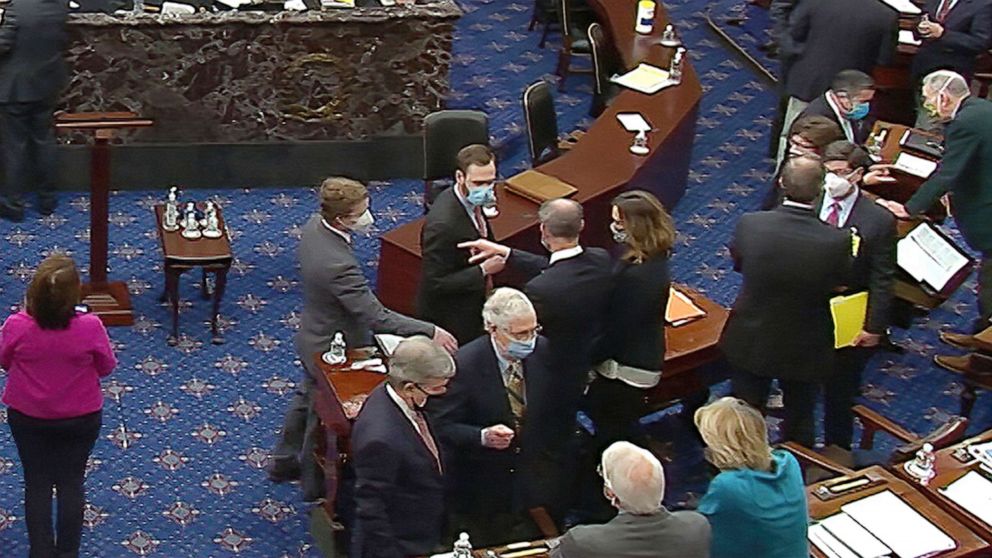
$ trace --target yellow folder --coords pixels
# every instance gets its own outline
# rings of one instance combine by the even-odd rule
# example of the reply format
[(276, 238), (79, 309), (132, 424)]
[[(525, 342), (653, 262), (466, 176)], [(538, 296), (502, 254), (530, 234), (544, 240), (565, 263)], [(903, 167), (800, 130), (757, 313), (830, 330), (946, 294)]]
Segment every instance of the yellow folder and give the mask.
[(863, 328), (867, 312), (868, 292), (860, 292), (846, 296), (836, 296), (830, 300), (831, 313), (833, 318), (834, 324), (835, 348), (853, 346), (854, 339)]

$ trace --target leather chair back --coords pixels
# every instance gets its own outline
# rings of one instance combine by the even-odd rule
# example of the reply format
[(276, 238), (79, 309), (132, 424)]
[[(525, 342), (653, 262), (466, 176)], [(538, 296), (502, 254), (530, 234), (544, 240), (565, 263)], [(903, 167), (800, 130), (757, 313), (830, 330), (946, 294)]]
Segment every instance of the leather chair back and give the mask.
[(428, 114), (424, 120), (424, 180), (429, 181), (453, 177), (456, 166), (456, 157), (459, 150), (468, 145), (475, 144), (489, 145), (488, 118), (484, 112), (470, 110), (444, 110)]
[(527, 126), (528, 142), (532, 166), (536, 166), (559, 155), (557, 118), (551, 93), (551, 86), (545, 81), (541, 80), (532, 84), (524, 91), (522, 101)]

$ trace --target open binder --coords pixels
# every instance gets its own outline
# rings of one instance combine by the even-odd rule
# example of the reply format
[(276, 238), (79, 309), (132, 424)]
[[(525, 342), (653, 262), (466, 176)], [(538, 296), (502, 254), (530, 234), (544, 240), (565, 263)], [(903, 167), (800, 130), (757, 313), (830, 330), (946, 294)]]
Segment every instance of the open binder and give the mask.
[(975, 261), (938, 228), (928, 223), (922, 223), (897, 242), (897, 263), (900, 269), (908, 275), (929, 294), (945, 297), (954, 292), (964, 281), (974, 266)]

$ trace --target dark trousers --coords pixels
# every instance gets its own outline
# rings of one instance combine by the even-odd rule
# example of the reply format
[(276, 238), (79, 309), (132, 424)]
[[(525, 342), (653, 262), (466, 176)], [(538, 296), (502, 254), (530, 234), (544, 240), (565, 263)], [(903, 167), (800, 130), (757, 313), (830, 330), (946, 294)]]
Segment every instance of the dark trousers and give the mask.
[[(780, 379), (779, 384), (782, 390), (785, 419), (784, 430), (784, 441), (794, 441), (807, 447), (812, 447), (815, 441), (814, 422), (814, 410), (818, 388), (817, 383)], [(758, 376), (750, 372), (738, 369), (734, 371), (732, 379), (732, 389), (734, 394), (758, 409), (764, 411), (769, 393), (772, 378)]]
[(56, 173), (56, 146), (52, 121), (55, 104), (53, 100), (25, 103), (0, 103), (0, 129), (5, 169), (4, 185), (0, 193), (0, 202), (17, 205), (23, 204), (23, 192), (36, 191), (41, 199), (50, 198), (54, 195)]
[[(79, 555), (85, 498), (84, 487), (84, 473), (88, 457), (99, 434), (102, 418), (101, 411), (69, 419), (51, 420), (33, 418), (10, 408), (8, 412), (8, 421), (24, 471), (25, 493), (25, 517), (30, 546), (30, 558), (75, 558)], [(55, 487), (58, 505), (55, 531), (52, 524), (52, 488)]]
[(619, 380), (599, 376), (590, 386), (587, 396), (587, 408), (595, 425), (597, 453), (601, 452), (614, 442), (631, 439), (631, 430), (637, 420), (648, 412), (644, 399), (646, 390), (631, 386)]
[(323, 473), (313, 457), (317, 439), (322, 434), (320, 422), (315, 409), (314, 394), (317, 387), (309, 369), (307, 369), (287, 409), (280, 437), (271, 454), (271, 470), (278, 474), (291, 469), (299, 468), (301, 485), (304, 500), (310, 502), (324, 496), (324, 480)]
[(826, 445), (835, 445), (845, 449), (851, 449), (853, 430), (853, 414), (852, 409), (855, 399), (859, 395), (862, 373), (875, 350), (874, 348), (858, 347), (850, 347), (837, 350), (835, 358), (835, 371), (824, 384), (824, 419), (825, 441)]
[(992, 252), (984, 252), (979, 265), (978, 286), (978, 294), (979, 320), (975, 327), (975, 333), (979, 332), (987, 328), (991, 325), (990, 320), (992, 320)]

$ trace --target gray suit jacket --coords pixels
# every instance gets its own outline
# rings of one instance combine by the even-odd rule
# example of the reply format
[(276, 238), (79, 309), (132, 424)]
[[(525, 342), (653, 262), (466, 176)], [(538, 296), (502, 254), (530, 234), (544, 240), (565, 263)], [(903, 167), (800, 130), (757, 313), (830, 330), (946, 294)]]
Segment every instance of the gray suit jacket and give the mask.
[(372, 292), (349, 245), (342, 236), (324, 227), (319, 214), (315, 214), (304, 226), (298, 252), (303, 282), (304, 302), (300, 328), (295, 339), (297, 351), (308, 370), (312, 370), (314, 353), (328, 349), (335, 332), (341, 331), (349, 348), (369, 345), (372, 341), (370, 332), (395, 334), (404, 336), (422, 334), (431, 337), (434, 332), (434, 325), (387, 310)]
[(68, 75), (63, 56), (67, 44), (66, 23), (68, 9), (66, 0), (12, 0), (6, 7), (0, 29), (0, 103), (53, 101), (65, 85)]
[(659, 513), (643, 516), (621, 513), (607, 523), (600, 525), (577, 526), (569, 530), (561, 539), (561, 544), (551, 552), (551, 558), (709, 558), (710, 540), (710, 526), (705, 516), (693, 511), (670, 512), (663, 508)]

